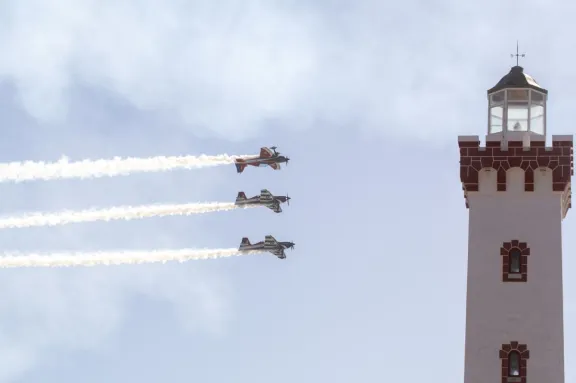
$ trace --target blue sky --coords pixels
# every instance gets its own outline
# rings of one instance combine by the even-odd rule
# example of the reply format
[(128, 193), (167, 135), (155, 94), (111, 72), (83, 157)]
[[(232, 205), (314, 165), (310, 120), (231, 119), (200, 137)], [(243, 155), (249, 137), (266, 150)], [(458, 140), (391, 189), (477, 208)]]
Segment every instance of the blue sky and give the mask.
[[(5, 382), (180, 382), (363, 382), (398, 380), (416, 370), (430, 381), (461, 382), (463, 376), (467, 234), (467, 215), (459, 181), (457, 134), (486, 134), (486, 91), (509, 71), (517, 38), (527, 55), (521, 65), (549, 91), (548, 128), (551, 134), (573, 134), (574, 74), (570, 64), (574, 5), (567, 1), (480, 2), (442, 1), (240, 1), (0, 0), (0, 161), (74, 159), (156, 155), (256, 153), (261, 146), (276, 145), (293, 160), (281, 172), (253, 168), (238, 176), (233, 166), (82, 181), (74, 180), (1, 185), (0, 214), (165, 202), (232, 201), (240, 189), (253, 196), (262, 188), (294, 198), (279, 216), (264, 209), (121, 222), (99, 223), (0, 232), (2, 249), (30, 251), (235, 247), (244, 235), (255, 241), (268, 234), (297, 243), (284, 262), (269, 255), (173, 264), (64, 269), (11, 269), (0, 271), (0, 381)], [(576, 273), (573, 211), (564, 223), (565, 322), (567, 381), (576, 380), (575, 283), (568, 277)], [(416, 368), (409, 353), (420, 355)]]

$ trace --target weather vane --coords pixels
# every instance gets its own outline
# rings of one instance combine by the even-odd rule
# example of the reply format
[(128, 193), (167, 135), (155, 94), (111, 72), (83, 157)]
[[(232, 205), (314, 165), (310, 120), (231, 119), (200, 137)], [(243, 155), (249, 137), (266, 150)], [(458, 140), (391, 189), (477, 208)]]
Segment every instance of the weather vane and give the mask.
[(517, 42), (517, 47), (516, 54), (511, 54), (511, 57), (516, 57), (516, 62), (517, 62), (516, 66), (519, 66), (519, 57), (525, 57), (525, 54), (519, 54), (518, 41)]

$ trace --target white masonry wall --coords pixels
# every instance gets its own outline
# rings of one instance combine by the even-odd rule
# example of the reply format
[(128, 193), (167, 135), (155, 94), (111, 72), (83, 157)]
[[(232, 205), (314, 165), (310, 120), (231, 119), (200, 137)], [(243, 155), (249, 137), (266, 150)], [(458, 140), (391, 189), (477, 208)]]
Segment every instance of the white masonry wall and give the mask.
[[(496, 171), (481, 171), (479, 175), (479, 192), (469, 192), (469, 243), (465, 361), (465, 383), (501, 383), (501, 361), (498, 356), (501, 345), (514, 341), (527, 345), (531, 355), (527, 362), (527, 383), (564, 383), (563, 304), (562, 280), (561, 193), (552, 193), (552, 176), (550, 170), (535, 170), (535, 192), (524, 192), (524, 171), (519, 168), (511, 168), (507, 174), (507, 192), (496, 192)], [(502, 282), (502, 258), (500, 251), (501, 244), (513, 240), (525, 241), (529, 248), (527, 282)]]

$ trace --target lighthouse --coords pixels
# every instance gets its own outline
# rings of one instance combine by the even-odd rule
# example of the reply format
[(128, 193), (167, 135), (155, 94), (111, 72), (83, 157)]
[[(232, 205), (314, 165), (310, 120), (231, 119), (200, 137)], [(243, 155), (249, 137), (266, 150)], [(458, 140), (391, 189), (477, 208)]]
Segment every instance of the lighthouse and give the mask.
[(571, 206), (571, 177), (573, 173), (573, 135), (553, 135), (548, 139), (546, 118), (548, 91), (542, 87), (517, 64), (488, 92), (487, 134), (483, 146), (478, 136), (459, 136), (460, 160), (460, 176), (469, 217), (464, 383), (564, 383), (563, 283), (562, 278), (562, 246), (561, 225)]

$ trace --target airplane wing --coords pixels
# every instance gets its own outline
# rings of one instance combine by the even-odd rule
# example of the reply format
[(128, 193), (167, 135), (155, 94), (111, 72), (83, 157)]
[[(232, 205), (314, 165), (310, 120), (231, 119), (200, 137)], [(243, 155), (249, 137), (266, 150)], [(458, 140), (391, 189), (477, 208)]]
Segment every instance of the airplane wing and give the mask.
[(271, 204), (267, 205), (267, 207), (276, 213), (278, 213), (282, 212), (282, 210), (279, 203), (274, 203), (276, 204)]
[(275, 255), (279, 258), (281, 259), (285, 259), (286, 257), (284, 250), (285, 249), (279, 248), (281, 249), (275, 249), (270, 251), (271, 253)]
[(270, 163), (269, 166), (275, 170), (280, 170), (281, 168), (280, 164), (278, 163)]
[(280, 247), (277, 241), (273, 236), (269, 235), (268, 234), (265, 238), (264, 245), (267, 247)]
[(270, 158), (273, 156), (273, 152), (268, 148), (264, 147), (262, 147), (260, 153), (260, 158)]
[(273, 201), (274, 197), (268, 190), (264, 189), (262, 191), (261, 189), (260, 200), (261, 202), (272, 201)]

